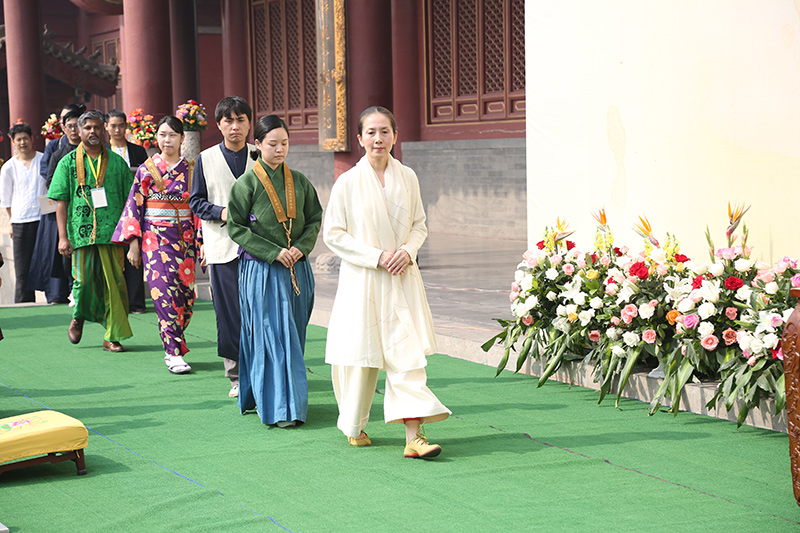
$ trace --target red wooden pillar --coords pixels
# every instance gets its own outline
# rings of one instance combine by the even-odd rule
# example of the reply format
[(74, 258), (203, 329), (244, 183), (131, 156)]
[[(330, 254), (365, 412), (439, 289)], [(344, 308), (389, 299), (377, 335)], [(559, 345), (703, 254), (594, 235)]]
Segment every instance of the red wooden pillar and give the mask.
[(395, 157), (401, 159), (402, 155), (400, 146), (402, 142), (421, 140), (421, 109), (422, 105), (420, 81), (420, 66), (419, 43), (421, 42), (419, 16), (419, 0), (392, 0), (392, 11), (391, 15), (393, 92), (393, 112), (398, 124), (398, 144), (395, 148)]
[(169, 9), (171, 44), (172, 86), (172, 102), (173, 112), (181, 104), (190, 99), (200, 100), (199, 90), (196, 0), (170, 0)]
[(393, 104), (392, 97), (392, 15), (391, 2), (387, 0), (347, 0), (346, 5), (347, 43), (348, 59), (348, 83), (349, 117), (351, 152), (335, 153), (334, 164), (336, 176), (349, 169), (361, 158), (364, 153), (356, 138), (358, 117), (366, 108), (375, 105), (391, 108)]
[(135, 108), (142, 108), (145, 112), (153, 115), (157, 121), (162, 116), (175, 112), (172, 106), (172, 81), (170, 47), (170, 21), (165, 12), (162, 0), (138, 0), (134, 2), (126, 2), (124, 11), (125, 85), (124, 99), (126, 112), (130, 112)]
[(38, 132), (45, 119), (44, 96), (44, 76), (42, 56), (42, 44), (39, 3), (35, 1), (4, 1), (3, 5), (6, 43), (5, 42), (6, 55), (10, 121), (15, 123), (18, 118), (24, 119), (31, 127), (34, 133), (34, 146), (40, 150), (44, 147), (43, 139)]
[(249, 33), (248, 2), (240, 0), (222, 0), (221, 6), (222, 12), (222, 44), (223, 66), (223, 89), (226, 96), (239, 96), (245, 99), (252, 106), (252, 102), (250, 86), (250, 67), (249, 52), (250, 48)]

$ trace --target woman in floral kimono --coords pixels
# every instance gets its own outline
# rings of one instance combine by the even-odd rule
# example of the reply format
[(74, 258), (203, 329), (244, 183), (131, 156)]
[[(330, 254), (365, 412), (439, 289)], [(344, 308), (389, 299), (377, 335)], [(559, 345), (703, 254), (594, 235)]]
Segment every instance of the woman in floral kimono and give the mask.
[(114, 242), (129, 244), (128, 260), (137, 268), (143, 261), (145, 273), (159, 322), (159, 329), (165, 351), (165, 363), (172, 374), (186, 374), (192, 369), (182, 358), (189, 351), (185, 344), (184, 332), (189, 323), (195, 298), (195, 262), (197, 255), (197, 233), (199, 223), (191, 212), (188, 203), (192, 174), (190, 166), (179, 152), (184, 137), (182, 121), (173, 116), (165, 116), (159, 122), (157, 128), (157, 143), (161, 152), (148, 159), (138, 170), (124, 210), (113, 237)]

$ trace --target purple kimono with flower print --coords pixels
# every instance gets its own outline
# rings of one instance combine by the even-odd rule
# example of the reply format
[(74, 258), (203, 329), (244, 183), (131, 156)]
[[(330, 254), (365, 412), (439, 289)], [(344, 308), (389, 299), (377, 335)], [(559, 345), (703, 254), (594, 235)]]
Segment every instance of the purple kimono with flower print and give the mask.
[(184, 332), (189, 323), (195, 298), (195, 269), (198, 245), (199, 221), (191, 212), (188, 205), (190, 189), (190, 175), (189, 166), (183, 157), (172, 169), (158, 154), (151, 157), (163, 178), (164, 190), (159, 191), (153, 178), (144, 164), (137, 171), (132, 188), (113, 237), (114, 242), (126, 244), (137, 238), (140, 242), (145, 275), (159, 322), (159, 328), (165, 353), (172, 356), (183, 355), (189, 351), (185, 344)]

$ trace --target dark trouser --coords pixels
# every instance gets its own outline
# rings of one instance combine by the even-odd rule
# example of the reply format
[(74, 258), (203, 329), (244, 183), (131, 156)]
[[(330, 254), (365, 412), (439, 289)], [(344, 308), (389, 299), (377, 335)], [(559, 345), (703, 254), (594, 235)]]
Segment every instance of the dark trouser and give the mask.
[(39, 225), (39, 221), (25, 223), (12, 223), (13, 241), (13, 254), (14, 258), (16, 282), (15, 289), (15, 303), (35, 302), (35, 292), (28, 289), (28, 278)]
[(125, 247), (124, 275), (128, 292), (129, 302), (129, 308), (130, 312), (144, 312), (146, 307), (143, 274), (143, 265), (136, 268), (130, 263), (127, 257), (128, 246)]
[(209, 274), (212, 291), (212, 299), (216, 315), (218, 346), (218, 356), (239, 361), (239, 344), (241, 324), (241, 317), (239, 301), (238, 274), (239, 257), (228, 263), (209, 265)]

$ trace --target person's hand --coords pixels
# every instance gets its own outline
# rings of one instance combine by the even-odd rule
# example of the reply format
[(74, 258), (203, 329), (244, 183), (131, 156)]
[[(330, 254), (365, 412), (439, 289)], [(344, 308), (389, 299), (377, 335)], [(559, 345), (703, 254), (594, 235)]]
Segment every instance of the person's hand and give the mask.
[(205, 254), (204, 249), (204, 244), (200, 244), (199, 246), (198, 253), (198, 257), (200, 262), (200, 266), (203, 267), (207, 266)]
[(384, 268), (393, 275), (403, 274), (406, 266), (408, 266), (411, 262), (410, 255), (404, 250), (399, 250), (393, 253), (385, 251), (382, 252), (379, 260), (379, 266)]
[(129, 245), (129, 249), (127, 255), (128, 260), (134, 268), (139, 268), (141, 265), (141, 252), (138, 240), (134, 239)]
[(68, 257), (72, 255), (73, 250), (71, 244), (67, 238), (59, 238), (58, 245), (58, 252), (63, 256)]
[(284, 248), (278, 253), (277, 260), (287, 268), (291, 268), (294, 265), (295, 261), (291, 254), (291, 253), (288, 249)]
[(227, 222), (228, 214), (228, 209), (226, 206), (222, 211), (220, 216), (222, 221), (225, 222)]
[(304, 255), (300, 250), (293, 246), (288, 250), (293, 259), (293, 263), (295, 263), (301, 260), (304, 256)]

